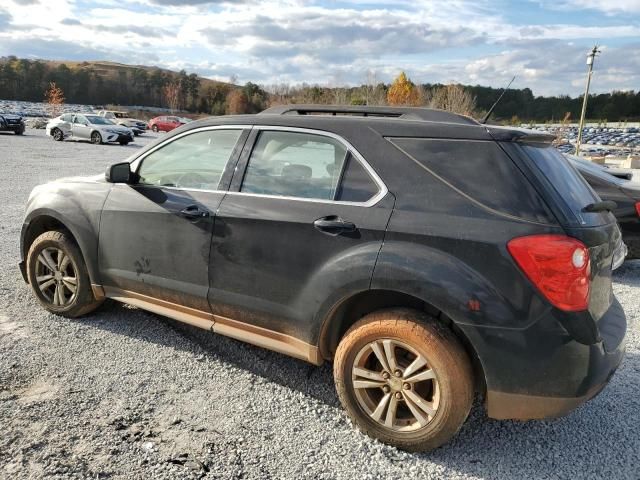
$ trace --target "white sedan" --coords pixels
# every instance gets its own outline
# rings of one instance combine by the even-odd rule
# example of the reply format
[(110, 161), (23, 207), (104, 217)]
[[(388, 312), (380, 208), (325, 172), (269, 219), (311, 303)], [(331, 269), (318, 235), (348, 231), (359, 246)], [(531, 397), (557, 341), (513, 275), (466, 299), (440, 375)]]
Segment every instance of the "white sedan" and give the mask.
[(57, 141), (61, 141), (65, 139), (84, 140), (89, 140), (91, 143), (98, 144), (110, 142), (116, 142), (122, 145), (126, 145), (134, 140), (134, 135), (131, 129), (114, 123), (110, 120), (94, 114), (79, 114), (67, 113), (52, 119), (47, 123), (46, 134), (50, 136)]

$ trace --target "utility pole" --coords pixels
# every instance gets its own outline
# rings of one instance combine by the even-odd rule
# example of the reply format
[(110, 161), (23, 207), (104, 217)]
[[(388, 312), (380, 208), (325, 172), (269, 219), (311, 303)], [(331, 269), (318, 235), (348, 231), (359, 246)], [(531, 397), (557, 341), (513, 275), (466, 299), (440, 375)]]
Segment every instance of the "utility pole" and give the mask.
[(579, 127), (577, 142), (576, 147), (576, 155), (580, 156), (580, 149), (582, 141), (582, 136), (587, 104), (591, 79), (592, 75), (594, 62), (596, 55), (600, 52), (597, 45), (595, 45), (587, 57), (588, 73), (587, 77), (586, 88), (584, 96), (580, 120)]

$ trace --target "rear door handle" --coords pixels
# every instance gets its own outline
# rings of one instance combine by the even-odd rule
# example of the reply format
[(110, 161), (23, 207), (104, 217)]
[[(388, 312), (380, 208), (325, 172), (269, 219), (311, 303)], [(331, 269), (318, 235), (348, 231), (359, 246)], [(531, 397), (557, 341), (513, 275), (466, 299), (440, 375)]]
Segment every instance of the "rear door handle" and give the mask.
[(324, 233), (335, 236), (344, 233), (355, 232), (357, 228), (354, 223), (346, 221), (339, 217), (333, 215), (320, 218), (314, 221), (313, 224), (316, 229)]
[(197, 219), (209, 217), (210, 213), (208, 210), (204, 209), (197, 205), (190, 205), (180, 211), (180, 215), (191, 220), (195, 220)]

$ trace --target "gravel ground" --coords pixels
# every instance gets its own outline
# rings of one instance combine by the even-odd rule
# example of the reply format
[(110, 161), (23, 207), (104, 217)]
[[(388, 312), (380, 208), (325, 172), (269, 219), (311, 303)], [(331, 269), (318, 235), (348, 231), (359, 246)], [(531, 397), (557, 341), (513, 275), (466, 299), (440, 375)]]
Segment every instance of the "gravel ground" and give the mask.
[(51, 141), (42, 131), (28, 130), (24, 137), (0, 134), (0, 260), (4, 266), (0, 273), (0, 478), (396, 478), (498, 478), (521, 479), (571, 478), (638, 478), (640, 455), (640, 338), (637, 321), (640, 314), (640, 262), (628, 262), (615, 275), (614, 288), (632, 324), (627, 339), (629, 352), (615, 377), (602, 394), (564, 419), (546, 422), (499, 422), (488, 419), (477, 405), (458, 436), (449, 444), (429, 454), (408, 454), (371, 440), (353, 428), (337, 401), (329, 364), (317, 369), (302, 362), (186, 326), (144, 311), (111, 303), (85, 320), (69, 321), (40, 309), (18, 272), (18, 241), (25, 203), (32, 186), (57, 177), (102, 172), (108, 164), (123, 159), (154, 137), (150, 133), (127, 147)]

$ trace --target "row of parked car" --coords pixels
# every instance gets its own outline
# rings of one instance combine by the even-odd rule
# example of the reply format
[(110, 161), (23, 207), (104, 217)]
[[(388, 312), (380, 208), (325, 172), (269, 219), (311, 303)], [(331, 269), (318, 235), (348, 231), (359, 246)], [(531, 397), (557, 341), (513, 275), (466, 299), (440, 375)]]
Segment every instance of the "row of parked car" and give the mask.
[[(48, 121), (46, 125), (46, 134), (58, 142), (66, 139), (75, 140), (87, 140), (96, 144), (115, 142), (125, 145), (133, 141), (135, 136), (141, 135), (149, 129), (155, 132), (168, 132), (191, 121), (190, 119), (182, 117), (165, 115), (156, 117), (148, 122), (133, 118), (125, 111), (101, 110), (97, 112), (66, 112)], [(26, 126), (24, 118), (20, 115), (6, 113), (0, 115), (0, 131), (8, 131), (21, 135), (25, 132)]]
[[(640, 127), (634, 127), (614, 128), (612, 127), (588, 127), (583, 130), (582, 144), (581, 151), (596, 153), (603, 156), (640, 153)], [(536, 125), (534, 129), (553, 134), (558, 136), (559, 149), (566, 153), (574, 153), (578, 135), (578, 128), (574, 126), (557, 126)]]

